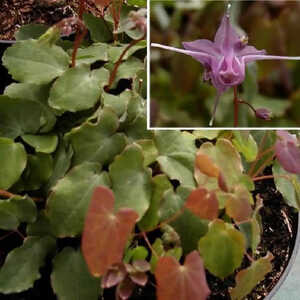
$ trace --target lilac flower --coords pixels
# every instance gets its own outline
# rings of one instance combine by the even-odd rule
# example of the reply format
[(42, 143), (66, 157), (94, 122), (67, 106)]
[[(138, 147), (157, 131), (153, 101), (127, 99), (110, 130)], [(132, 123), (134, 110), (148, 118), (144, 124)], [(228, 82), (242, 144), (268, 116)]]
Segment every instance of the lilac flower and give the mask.
[(190, 42), (183, 42), (184, 49), (180, 49), (153, 43), (152, 42), (151, 46), (186, 54), (191, 56), (202, 64), (205, 68), (204, 75), (204, 79), (211, 81), (217, 90), (217, 96), (210, 125), (212, 125), (214, 117), (219, 100), (221, 94), (231, 87), (241, 84), (245, 78), (245, 68), (246, 64), (258, 60), (286, 59), (291, 60), (300, 60), (300, 57), (293, 57), (266, 55), (265, 50), (258, 50), (252, 46), (248, 46), (246, 41), (241, 37), (239, 37), (230, 23), (230, 18), (227, 13), (223, 18), (219, 28), (216, 34), (213, 42), (209, 40), (202, 39)]

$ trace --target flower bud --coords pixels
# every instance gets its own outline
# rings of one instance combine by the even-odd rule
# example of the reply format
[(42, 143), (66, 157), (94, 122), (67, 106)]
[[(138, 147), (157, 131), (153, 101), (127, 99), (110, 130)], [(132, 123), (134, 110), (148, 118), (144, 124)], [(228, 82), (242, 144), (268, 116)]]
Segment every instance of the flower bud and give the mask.
[(271, 118), (271, 116), (272, 112), (265, 108), (259, 108), (255, 110), (255, 114), (257, 118), (265, 120), (270, 120)]

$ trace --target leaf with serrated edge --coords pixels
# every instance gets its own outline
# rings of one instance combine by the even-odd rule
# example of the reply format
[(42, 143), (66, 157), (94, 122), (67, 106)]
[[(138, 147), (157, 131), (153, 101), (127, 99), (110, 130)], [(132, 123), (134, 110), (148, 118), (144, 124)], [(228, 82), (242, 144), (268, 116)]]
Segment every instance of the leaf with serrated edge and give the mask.
[(68, 70), (54, 83), (50, 91), (49, 105), (55, 109), (63, 110), (67, 111), (76, 112), (82, 110), (88, 109), (94, 106), (99, 99), (101, 92), (101, 88), (99, 83), (108, 79), (108, 74), (107, 70), (103, 69), (95, 70), (90, 72), (90, 66), (85, 64)]
[(194, 299), (201, 300), (206, 300), (210, 293), (210, 290), (206, 281), (205, 271), (202, 260), (197, 252), (194, 251), (189, 254), (186, 257), (184, 265), (180, 265), (176, 259), (170, 256), (165, 256), (159, 259), (155, 272), (155, 276), (157, 283), (157, 299), (160, 300), (175, 300), (173, 299), (188, 300)]
[(216, 195), (214, 191), (209, 192), (204, 188), (199, 188), (191, 192), (185, 203), (185, 207), (191, 211), (193, 213), (199, 217), (203, 219), (213, 220), (217, 218), (219, 210), (218, 205), (218, 201), (216, 197)]
[(183, 185), (194, 187), (195, 183), (193, 173), (194, 169), (195, 155), (196, 151), (195, 142), (195, 138), (193, 135), (186, 132), (174, 131), (155, 131), (155, 136), (154, 141), (159, 153), (157, 160), (163, 172), (171, 179), (175, 179), (179, 181)]
[(11, 251), (7, 256), (4, 264), (0, 270), (0, 293), (6, 294), (17, 293), (24, 291), (32, 287), (35, 281), (41, 277), (39, 270), (44, 264), (46, 256), (55, 249), (55, 239), (48, 236), (44, 236), (42, 237), (29, 237), (25, 239), (23, 245)]
[(53, 263), (53, 270), (51, 276), (51, 280), (53, 289), (56, 294), (60, 300), (69, 300), (73, 299), (80, 300), (98, 300), (101, 289), (100, 286), (100, 280), (94, 277), (90, 274), (81, 252), (70, 247), (66, 247), (54, 258)]
[(254, 161), (257, 155), (258, 151), (258, 147), (256, 142), (250, 133), (246, 131), (245, 132), (241, 131), (235, 131), (237, 130), (233, 131), (234, 137), (232, 141), (233, 145), (237, 148), (237, 150), (243, 154), (247, 162), (251, 162)]
[(266, 256), (259, 259), (251, 263), (250, 267), (249, 267), (238, 272), (236, 276), (236, 285), (234, 288), (230, 288), (229, 290), (232, 300), (241, 300), (251, 292), (255, 286), (259, 284), (272, 269), (272, 265), (271, 262), (274, 257), (269, 251)]
[(14, 143), (13, 139), (4, 138), (0, 138), (0, 189), (9, 189), (20, 177), (27, 164), (27, 157), (25, 149), (21, 143)]
[(70, 142), (74, 151), (73, 162), (76, 165), (86, 161), (96, 162), (103, 164), (110, 163), (116, 155), (122, 152), (126, 144), (126, 137), (121, 133), (116, 133), (119, 126), (119, 121), (115, 113), (109, 109), (105, 108), (100, 112), (99, 119), (96, 124), (86, 122), (79, 127), (73, 129), (65, 136), (66, 140)]
[(53, 191), (48, 199), (46, 211), (46, 215), (49, 219), (55, 233), (57, 237), (73, 237), (81, 233), (83, 228), (85, 214), (87, 212), (93, 190), (97, 186), (101, 184), (104, 185), (103, 178), (100, 173), (101, 168), (99, 164), (86, 162), (73, 168), (65, 177), (58, 181), (51, 191)]
[(120, 208), (133, 208), (139, 215), (139, 220), (143, 216), (148, 209), (150, 205), (152, 190), (151, 172), (150, 169), (144, 167), (144, 159), (141, 147), (136, 144), (128, 145), (123, 152), (115, 158), (114, 162), (109, 166), (109, 173), (112, 183), (112, 189), (114, 192), (116, 198), (115, 203), (116, 210)]
[(114, 213), (114, 203), (115, 201), (113, 192), (109, 189), (105, 187), (99, 186), (94, 190), (91, 202), (86, 216), (82, 239), (82, 251), (89, 269), (94, 276), (101, 276), (105, 274), (109, 267), (115, 263), (121, 262), (126, 244), (130, 234), (138, 218), (138, 214), (133, 209), (125, 208), (118, 210), (118, 212)]
[(205, 267), (214, 275), (223, 279), (234, 272), (237, 268), (241, 265), (245, 251), (246, 243), (245, 239), (242, 233), (233, 227), (233, 225), (224, 222), (223, 220), (218, 219), (213, 221), (209, 224), (209, 230), (207, 234), (199, 240), (199, 251), (204, 261)]
[(3, 63), (7, 68), (14, 79), (18, 81), (37, 84), (43, 84), (51, 82), (52, 80), (61, 75), (69, 68), (69, 56), (63, 49), (55, 45), (49, 46), (38, 42), (37, 40), (28, 40), (24, 41), (20, 41), (5, 51), (3, 58)]

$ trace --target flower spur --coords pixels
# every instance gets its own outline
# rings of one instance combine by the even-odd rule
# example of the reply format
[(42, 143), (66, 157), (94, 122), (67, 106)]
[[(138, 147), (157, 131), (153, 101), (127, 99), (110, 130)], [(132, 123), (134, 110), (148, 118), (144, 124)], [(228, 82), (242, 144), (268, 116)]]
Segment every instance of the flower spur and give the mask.
[(212, 126), (221, 94), (225, 92), (228, 88), (237, 86), (243, 82), (245, 78), (245, 66), (249, 63), (259, 60), (279, 60), (283, 59), (288, 60), (300, 60), (300, 56), (296, 57), (281, 56), (267, 55), (265, 50), (257, 50), (255, 47), (247, 45), (247, 41), (236, 33), (230, 22), (230, 18), (229, 14), (225, 14), (218, 29), (213, 42), (206, 39), (201, 39), (190, 42), (182, 42), (184, 49), (176, 48), (154, 43), (150, 46), (182, 53), (191, 56), (202, 64), (205, 68), (203, 77), (205, 81), (210, 81), (217, 90), (217, 95), (214, 106), (211, 120), (209, 125)]

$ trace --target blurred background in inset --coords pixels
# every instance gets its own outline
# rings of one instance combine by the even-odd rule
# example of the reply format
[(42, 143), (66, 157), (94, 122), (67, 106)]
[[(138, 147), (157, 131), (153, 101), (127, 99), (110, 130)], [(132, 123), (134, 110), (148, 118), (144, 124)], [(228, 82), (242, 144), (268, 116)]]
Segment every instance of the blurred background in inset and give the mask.
[[(150, 120), (151, 127), (208, 127), (216, 92), (213, 86), (202, 82), (203, 67), (199, 62), (186, 55), (155, 48), (150, 48), (151, 57), (150, 86), (151, 99)], [(244, 83), (239, 88), (240, 98), (248, 102), (257, 108), (264, 107), (272, 110), (273, 116), (271, 121), (257, 120), (247, 106), (240, 104), (239, 127), (300, 127), (300, 61), (261, 61), (248, 65)], [(258, 49), (265, 49), (267, 54), (291, 56), (300, 56), (300, 1), (288, 1), (271, 0), (267, 1), (232, 1), (232, 21), (239, 33), (248, 36), (249, 44), (254, 46)], [(182, 48), (181, 41), (191, 41), (203, 38), (213, 40), (216, 31), (224, 14), (227, 1), (180, 0), (158, 1), (150, 0), (150, 28), (151, 42)], [(233, 92), (231, 88), (222, 96), (216, 116), (214, 127), (233, 127)]]

